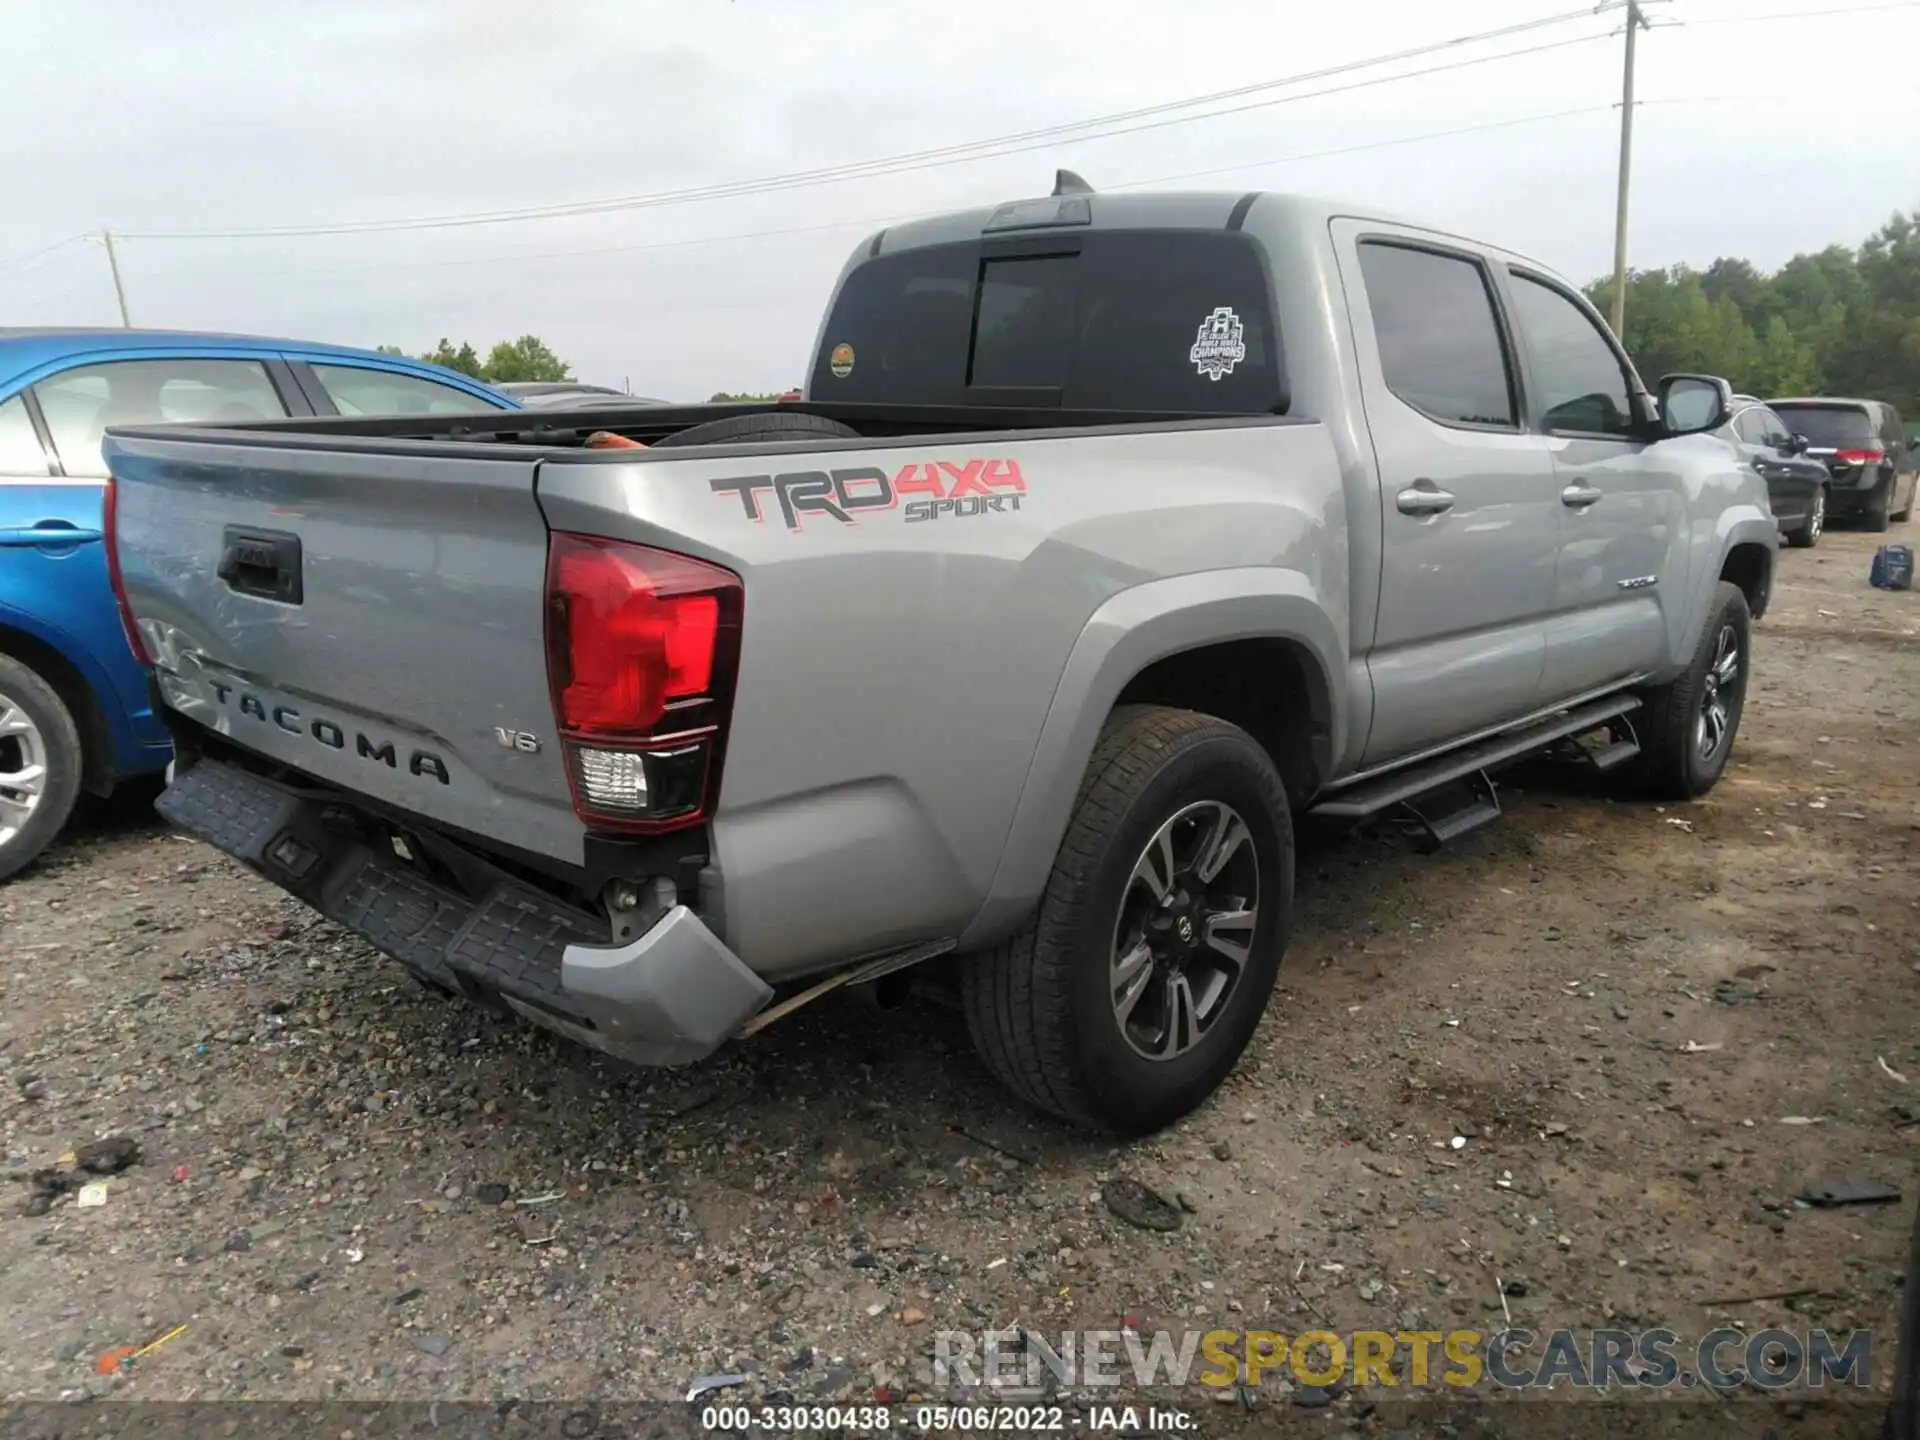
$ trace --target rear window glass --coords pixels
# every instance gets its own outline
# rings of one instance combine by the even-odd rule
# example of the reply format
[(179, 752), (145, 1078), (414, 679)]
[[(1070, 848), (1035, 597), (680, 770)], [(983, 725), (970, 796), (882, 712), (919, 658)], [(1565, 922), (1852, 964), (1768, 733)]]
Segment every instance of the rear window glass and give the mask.
[(982, 264), (970, 383), (976, 387), (1065, 387), (1075, 338), (1076, 294), (1080, 263), (1078, 255), (991, 260)]
[(850, 273), (828, 318), (810, 387), (813, 398), (867, 403), (1030, 405), (1086, 409), (1241, 414), (1285, 413), (1287, 391), (1262, 252), (1245, 234), (1196, 230), (1080, 232), (1053, 245), (1046, 237), (1025, 236), (1015, 243), (972, 241), (878, 256)]
[(1860, 408), (1839, 406), (1796, 406), (1775, 404), (1774, 409), (1790, 432), (1806, 435), (1814, 447), (1830, 447), (1870, 443), (1878, 438), (1871, 417)]

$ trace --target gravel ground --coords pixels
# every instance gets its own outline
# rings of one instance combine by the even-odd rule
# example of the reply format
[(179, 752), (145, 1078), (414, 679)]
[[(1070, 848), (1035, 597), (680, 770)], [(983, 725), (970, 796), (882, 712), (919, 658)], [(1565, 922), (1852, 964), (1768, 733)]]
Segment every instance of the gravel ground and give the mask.
[[(1912, 1205), (1920, 1082), (1912, 892), (1920, 699), (1920, 597), (1866, 587), (1873, 537), (1831, 533), (1816, 552), (1783, 552), (1776, 608), (1756, 633), (1756, 673), (1733, 770), (1706, 803), (1677, 809), (1617, 801), (1581, 779), (1521, 773), (1503, 788), (1509, 818), (1434, 858), (1385, 837), (1303, 836), (1300, 919), (1275, 1003), (1247, 1058), (1211, 1105), (1171, 1132), (1127, 1146), (1086, 1139), (1028, 1115), (985, 1078), (951, 1012), (827, 1001), (689, 1071), (637, 1073), (416, 988), (401, 970), (217, 855), (121, 804), (0, 895), (0, 1130), (11, 1182), (0, 1189), (0, 1397), (302, 1400), (666, 1398), (719, 1371), (751, 1377), (723, 1398), (819, 1400), (926, 1394), (932, 1332), (989, 1328), (1495, 1328), (1506, 1308), (1522, 1326), (1873, 1327), (1884, 1388)], [(105, 1204), (36, 1200), (30, 1173), (111, 1135), (138, 1141), (139, 1161), (104, 1179)], [(1277, 1386), (1256, 1397), (1280, 1419), (1332, 1398), (1310, 1433), (1381, 1432), (1391, 1410)], [(1104, 1198), (1124, 1175), (1183, 1206), (1177, 1231), (1142, 1230), (1117, 1219)], [(1795, 1202), (1810, 1181), (1868, 1175), (1903, 1190), (1900, 1204), (1813, 1210)], [(95, 1357), (171, 1337), (117, 1376), (100, 1375)], [(1192, 1390), (1183, 1399), (1214, 1430), (1244, 1415)]]

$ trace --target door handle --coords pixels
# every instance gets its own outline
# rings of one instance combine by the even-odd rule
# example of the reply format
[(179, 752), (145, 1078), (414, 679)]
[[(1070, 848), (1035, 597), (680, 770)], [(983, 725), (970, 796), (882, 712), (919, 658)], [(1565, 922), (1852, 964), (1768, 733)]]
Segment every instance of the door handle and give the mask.
[(1398, 492), (1396, 499), (1397, 508), (1404, 514), (1424, 516), (1441, 514), (1451, 509), (1457, 501), (1453, 494), (1438, 487), (1430, 479), (1419, 478), (1409, 487)]
[(1585, 508), (1601, 501), (1604, 497), (1604, 492), (1596, 488), (1576, 483), (1567, 485), (1561, 492), (1562, 503), (1573, 508)]
[(77, 527), (62, 521), (44, 521), (31, 526), (0, 528), (0, 547), (13, 548), (76, 546), (82, 544), (99, 542), (103, 537), (99, 529)]

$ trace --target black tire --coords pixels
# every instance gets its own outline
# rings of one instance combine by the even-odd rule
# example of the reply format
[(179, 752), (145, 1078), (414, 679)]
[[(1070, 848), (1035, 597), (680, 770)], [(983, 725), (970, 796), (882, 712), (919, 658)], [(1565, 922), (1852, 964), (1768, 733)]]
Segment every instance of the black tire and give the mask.
[(1906, 507), (1900, 511), (1890, 516), (1891, 521), (1906, 522), (1911, 519), (1915, 506), (1916, 500), (1920, 500), (1920, 481), (1917, 481), (1914, 490), (1910, 491), (1909, 497)]
[[(10, 877), (32, 862), (60, 832), (72, 812), (81, 788), (83, 751), (79, 728), (59, 695), (36, 672), (11, 657), (0, 655), (0, 723), (16, 706), (33, 728), (33, 735), (0, 738), (0, 777), (17, 771), (26, 762), (44, 767), (43, 785), (25, 822), (0, 842), (0, 881)], [(0, 806), (0, 833), (11, 824), (12, 806)], [(20, 794), (0, 784), (0, 799)]]
[(840, 422), (802, 412), (776, 410), (760, 412), (708, 421), (668, 435), (653, 443), (653, 448), (858, 438), (858, 432)]
[(1920, 1440), (1920, 1349), (1920, 1286), (1920, 1209), (1917, 1209), (1910, 1240), (1909, 1254), (1901, 1299), (1892, 1401), (1883, 1432), (1888, 1440)]
[(1823, 486), (1816, 493), (1808, 519), (1787, 537), (1791, 548), (1814, 548), (1824, 532), (1826, 513), (1826, 491)]
[(1871, 533), (1883, 533), (1889, 530), (1891, 521), (1889, 510), (1891, 502), (1891, 493), (1869, 503), (1861, 512), (1861, 519), (1864, 529)]
[[(1642, 746), (1637, 775), (1643, 789), (1657, 798), (1691, 801), (1709, 792), (1723, 774), (1736, 739), (1751, 667), (1751, 619), (1745, 596), (1736, 585), (1723, 581), (1717, 585), (1694, 655), (1686, 670), (1669, 684), (1646, 694), (1643, 712), (1634, 717)], [(1734, 638), (1736, 662), (1731, 682), (1716, 677), (1711, 688), (1725, 703), (1723, 734), (1710, 755), (1703, 752), (1700, 724), (1709, 689), (1709, 672), (1722, 657), (1722, 636), (1730, 629)], [(1731, 683), (1731, 698), (1723, 694)]]
[[(1022, 931), (990, 951), (964, 958), (960, 994), (974, 1043), (987, 1067), (1018, 1096), (1057, 1117), (1094, 1129), (1137, 1135), (1159, 1129), (1195, 1109), (1221, 1084), (1249, 1042), (1269, 1001), (1287, 938), (1293, 900), (1293, 837), (1286, 791), (1270, 757), (1245, 731), (1215, 718), (1183, 710), (1132, 706), (1116, 709), (1101, 733), (1036, 915)], [(1135, 896), (1135, 866), (1164, 828), (1193, 806), (1227, 806), (1242, 820), (1255, 864), (1253, 917), (1246, 959), (1196, 1029), (1197, 1042), (1172, 1058), (1152, 1059), (1137, 1051), (1116, 1011), (1112, 971), (1121, 927)], [(1200, 925), (1177, 924), (1202, 967), (1220, 962), (1194, 934), (1212, 934), (1200, 911), (1188, 911)], [(1148, 922), (1171, 944), (1174, 933), (1151, 905)], [(1156, 959), (1142, 986), (1163, 978)]]

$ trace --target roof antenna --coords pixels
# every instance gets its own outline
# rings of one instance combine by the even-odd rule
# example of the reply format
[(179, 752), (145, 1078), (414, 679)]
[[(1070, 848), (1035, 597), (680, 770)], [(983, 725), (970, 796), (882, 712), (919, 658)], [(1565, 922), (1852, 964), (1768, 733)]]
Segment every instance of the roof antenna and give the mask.
[(1056, 173), (1056, 180), (1052, 195), (1057, 196), (1095, 193), (1093, 187), (1083, 178), (1071, 170), (1059, 169)]

